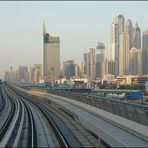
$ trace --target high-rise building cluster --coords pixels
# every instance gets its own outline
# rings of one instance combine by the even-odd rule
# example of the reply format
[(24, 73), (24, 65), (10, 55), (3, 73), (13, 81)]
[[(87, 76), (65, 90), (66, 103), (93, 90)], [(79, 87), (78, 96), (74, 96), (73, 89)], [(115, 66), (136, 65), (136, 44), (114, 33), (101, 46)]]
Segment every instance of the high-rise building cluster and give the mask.
[(42, 82), (54, 82), (56, 79), (56, 82), (63, 77), (68, 80), (72, 79), (81, 79), (86, 78), (88, 82), (92, 82), (96, 80), (113, 79), (118, 81), (122, 80), (126, 82), (130, 75), (130, 79), (139, 79), (139, 82), (144, 76), (144, 80), (148, 78), (148, 29), (143, 32), (141, 37), (141, 30), (137, 22), (133, 25), (132, 21), (129, 19), (125, 22), (124, 16), (120, 14), (120, 15), (113, 17), (112, 22), (110, 26), (109, 47), (109, 55), (110, 53), (109, 59), (105, 59), (105, 46), (103, 42), (98, 42), (98, 45), (94, 48), (89, 48), (88, 52), (83, 54), (83, 60), (78, 64), (72, 59), (63, 62), (63, 70), (60, 69), (60, 37), (51, 35), (46, 32), (45, 24), (43, 22), (43, 66), (40, 64), (36, 64), (29, 68), (26, 66), (19, 66), (18, 70), (14, 71), (11, 66), (9, 71), (5, 73), (5, 78), (6, 80), (22, 82), (31, 82), (35, 83)]
[(66, 78), (67, 79), (71, 79), (69, 78), (73, 77), (77, 75), (76, 72), (77, 65), (74, 63), (74, 60), (67, 60), (69, 61), (64, 61), (63, 64), (63, 74)]
[(89, 81), (92, 81), (98, 78), (102, 78), (103, 76), (103, 70), (104, 54), (105, 46), (102, 42), (98, 42), (98, 46), (95, 48), (90, 48), (88, 53), (84, 53), (83, 55), (84, 61), (84, 75), (86, 75)]
[(32, 66), (19, 66), (17, 70), (13, 69), (12, 66), (11, 66), (9, 71), (5, 72), (5, 77), (3, 78), (7, 81), (15, 82), (24, 83), (39, 83), (43, 81), (42, 68), (42, 64), (35, 64)]
[[(143, 32), (143, 35), (141, 39), (141, 30), (137, 22), (136, 22), (134, 26), (133, 25), (131, 20), (129, 18), (126, 23), (123, 15), (119, 15), (115, 17), (114, 17), (111, 24), (110, 29), (110, 59), (113, 60), (116, 65), (115, 67), (115, 71), (114, 75), (117, 76), (131, 75), (148, 74), (148, 69), (147, 65), (148, 61), (146, 57), (148, 57), (148, 34), (147, 30)], [(141, 45), (141, 41), (142, 39), (142, 43)]]

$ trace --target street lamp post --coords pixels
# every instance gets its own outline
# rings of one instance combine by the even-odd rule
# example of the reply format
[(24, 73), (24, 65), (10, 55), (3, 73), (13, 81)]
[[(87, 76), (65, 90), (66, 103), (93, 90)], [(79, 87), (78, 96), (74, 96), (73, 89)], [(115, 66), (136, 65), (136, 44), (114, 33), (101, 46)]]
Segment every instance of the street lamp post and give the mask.
[(54, 90), (54, 77), (55, 73), (54, 75), (55, 70), (53, 66), (51, 69), (52, 77), (52, 87)]

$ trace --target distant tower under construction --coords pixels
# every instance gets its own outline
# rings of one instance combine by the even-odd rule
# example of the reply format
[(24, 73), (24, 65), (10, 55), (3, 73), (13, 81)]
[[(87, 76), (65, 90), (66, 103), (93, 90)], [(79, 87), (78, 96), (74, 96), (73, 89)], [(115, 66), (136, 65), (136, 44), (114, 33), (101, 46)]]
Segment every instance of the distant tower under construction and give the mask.
[(43, 23), (43, 73), (44, 81), (46, 82), (48, 81), (50, 77), (54, 77), (55, 78), (59, 77), (60, 73), (60, 38), (57, 36), (52, 36), (48, 33), (46, 32), (45, 23)]

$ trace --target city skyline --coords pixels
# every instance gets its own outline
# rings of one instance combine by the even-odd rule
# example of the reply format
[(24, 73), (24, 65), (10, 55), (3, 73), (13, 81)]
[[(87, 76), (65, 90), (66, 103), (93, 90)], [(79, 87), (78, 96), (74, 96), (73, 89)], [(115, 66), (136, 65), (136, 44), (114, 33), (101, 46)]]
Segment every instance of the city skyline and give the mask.
[[(141, 29), (141, 33), (148, 28), (148, 22), (145, 22), (144, 11), (148, 7), (146, 6), (147, 2), (42, 2), (8, 2), (10, 3), (1, 2), (1, 12), (2, 23), (0, 24), (1, 32), (0, 39), (1, 37), (1, 46), (0, 44), (1, 55), (0, 57), (1, 61), (0, 68), (1, 66), (0, 76), (4, 76), (4, 71), (8, 70), (10, 66), (14, 67), (18, 67), (20, 65), (26, 65), (38, 63), (42, 63), (42, 23), (44, 19), (47, 27), (47, 32), (54, 34), (58, 34), (61, 39), (61, 64), (64, 59), (68, 60), (72, 59), (74, 60), (83, 59), (83, 53), (87, 52), (89, 48), (95, 48), (100, 40), (105, 44), (107, 53), (108, 53), (109, 49), (109, 30), (112, 20), (113, 16), (124, 13), (125, 21), (129, 19), (133, 20), (133, 25), (137, 21)], [(137, 7), (135, 6), (139, 6), (138, 15), (131, 15), (136, 11), (131, 9)], [(112, 14), (109, 13), (111, 8), (110, 4), (112, 5), (114, 4), (116, 8)], [(98, 12), (103, 12), (108, 15), (104, 17)], [(43, 9), (44, 12), (41, 11), (37, 13), (37, 8)], [(123, 8), (127, 3), (129, 4), (128, 8)], [(55, 6), (50, 10), (46, 10), (46, 8), (51, 8), (49, 7)], [(108, 10), (103, 10), (105, 7), (105, 3)], [(47, 6), (44, 4), (49, 4), (52, 6)], [(29, 11), (25, 13), (25, 8)], [(83, 5), (84, 10), (80, 9)], [(49, 13), (52, 12), (53, 18)], [(33, 12), (29, 14), (32, 16), (28, 16), (29, 12)], [(121, 9), (120, 3), (123, 4)], [(142, 12), (143, 16), (139, 16)], [(63, 9), (68, 7), (68, 10)], [(129, 13), (126, 13), (128, 9)], [(25, 25), (21, 24), (25, 22)], [(83, 12), (87, 9), (88, 11)], [(31, 22), (31, 17), (33, 18)], [(56, 8), (54, 12), (54, 8)], [(36, 14), (40, 14), (39, 16)], [(45, 13), (49, 12), (48, 14)], [(143, 19), (139, 18), (142, 17)], [(80, 15), (77, 14), (80, 13)]]

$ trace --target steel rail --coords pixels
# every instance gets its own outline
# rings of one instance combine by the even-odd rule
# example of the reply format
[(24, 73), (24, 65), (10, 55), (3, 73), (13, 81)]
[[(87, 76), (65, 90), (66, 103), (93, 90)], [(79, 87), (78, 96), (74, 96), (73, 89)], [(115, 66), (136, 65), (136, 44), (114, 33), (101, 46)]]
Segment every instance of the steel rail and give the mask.
[[(81, 117), (81, 116), (80, 115), (80, 117)], [(137, 135), (136, 134), (136, 136), (137, 136)], [(138, 137), (139, 137), (139, 136), (138, 135)], [(140, 136), (140, 138), (141, 138), (141, 137)]]
[[(1, 84), (1, 96), (3, 99), (3, 103), (4, 101), (3, 107), (1, 109), (0, 114), (0, 118), (4, 118), (2, 117), (4, 116), (8, 113), (8, 109), (7, 108), (11, 109), (9, 108), (11, 108), (11, 104), (12, 104), (10, 99), (8, 98), (7, 97), (3, 88)], [(6, 112), (7, 112), (7, 113), (6, 114)]]
[[(27, 99), (30, 98), (26, 93), (25, 96), (22, 92), (21, 94), (20, 91), (16, 89), (12, 88), (11, 89), (20, 95), (24, 98), (24, 97), (29, 101), (33, 103), (33, 104), (39, 108), (39, 109), (43, 114), (46, 117), (47, 121), (51, 124), (49, 125), (53, 124), (52, 125), (53, 130), (56, 127), (58, 131), (59, 134), (59, 131), (62, 137), (62, 143), (64, 139), (67, 146), (68, 147), (72, 147), (76, 145), (80, 147), (82, 147), (82, 145), (72, 132), (69, 131), (71, 130), (68, 130), (68, 126), (67, 128), (65, 124), (60, 125), (62, 126), (57, 125), (57, 123), (61, 123), (63, 122), (61, 118), (60, 118), (55, 114), (51, 111), (49, 111), (49, 107), (47, 110), (47, 107), (44, 105), (46, 104), (44, 104), (39, 101), (40, 102), (31, 99)], [(55, 129), (54, 131), (54, 132), (57, 137), (57, 130), (55, 133)], [(63, 143), (62, 145), (60, 140), (59, 142), (62, 147), (63, 145)], [(67, 131), (66, 133), (65, 135), (65, 130)], [(60, 139), (58, 136), (58, 140)], [(67, 133), (67, 132), (68, 132), (68, 136)], [(53, 125), (54, 123), (54, 127)], [(70, 138), (71, 137), (73, 138)], [(64, 146), (65, 148), (65, 145)]]
[[(16, 114), (15, 110), (16, 112), (16, 102), (12, 100), (10, 100), (12, 105), (10, 106), (12, 106), (10, 110), (10, 112), (5, 122), (2, 126), (0, 130), (0, 142), (3, 141), (2, 140), (6, 133), (12, 121), (15, 114)], [(1, 143), (0, 143), (0, 147), (1, 145)]]
[(0, 84), (0, 97), (1, 101), (0, 110), (0, 115), (1, 113), (1, 112), (3, 109), (6, 103), (6, 101), (2, 94), (2, 86)]
[(18, 147), (18, 145), (21, 135), (24, 123), (24, 115), (25, 117), (24, 112), (24, 103), (23, 105), (21, 101), (20, 100), (22, 111), (21, 122), (20, 120), (19, 126), (15, 140), (12, 147)]
[[(11, 94), (9, 95), (13, 94), (13, 96), (14, 96), (20, 101), (23, 106), (25, 106), (27, 113), (27, 115), (29, 119), (28, 121), (29, 121), (28, 136), (29, 136), (28, 139), (28, 143), (27, 147), (37, 147), (37, 143), (36, 130), (34, 121), (32, 111), (31, 113), (30, 107), (26, 104), (24, 100), (19, 97), (21, 96), (18, 96), (15, 92), (14, 94), (14, 90), (13, 92), (8, 86), (7, 88)], [(21, 133), (21, 129), (20, 132), (19, 132), (20, 134), (16, 137), (19, 139)], [(18, 143), (13, 146), (15, 147), (17, 146), (19, 141), (16, 142)], [(24, 119), (22, 122), (22, 126), (23, 124)]]
[[(29, 97), (28, 96), (27, 94), (20, 93), (20, 91), (16, 89), (15, 89), (12, 87), (11, 89), (20, 95), (24, 98), (31, 102), (36, 106), (38, 107), (38, 108), (43, 114), (52, 127), (54, 131), (55, 135), (56, 135), (59, 142), (62, 147), (72, 147), (76, 145), (79, 147), (82, 147), (82, 145), (79, 141), (68, 128), (62, 120), (63, 119), (61, 119), (55, 114), (51, 111), (48, 110), (46, 106), (39, 101), (36, 100), (36, 101)], [(60, 126), (56, 123), (59, 122), (63, 125)], [(68, 131), (68, 136), (67, 134)], [(63, 142), (64, 140), (64, 144)], [(28, 99), (29, 98), (31, 99)]]
[(39, 104), (35, 104), (40, 110), (43, 114), (52, 127), (56, 136), (57, 136), (58, 142), (59, 142), (61, 147), (65, 147), (68, 148), (69, 146), (67, 143), (67, 142), (63, 136), (63, 135), (53, 120), (49, 115), (44, 109), (45, 108), (42, 108)]
[[(64, 126), (62, 129), (57, 123), (58, 121), (63, 122), (62, 119), (61, 119), (56, 115), (49, 110), (49, 108), (47, 108), (47, 106), (41, 102), (33, 99), (32, 98), (28, 99), (27, 99), (26, 95), (24, 96), (21, 93), (22, 97), (23, 97), (31, 102), (36, 106), (39, 108), (39, 109), (43, 114), (46, 118), (48, 122), (49, 122), (53, 129), (55, 134), (58, 138), (58, 140), (62, 147), (72, 147), (74, 146), (78, 147), (82, 147), (82, 145), (76, 137), (71, 133), (67, 127), (66, 128), (69, 132), (68, 136), (66, 131), (65, 133), (63, 130)], [(72, 136), (71, 139), (69, 138), (70, 134)], [(64, 146), (63, 143), (63, 139), (64, 141)], [(62, 125), (65, 126), (65, 124)], [(60, 138), (59, 136), (60, 134)]]
[(13, 119), (12, 121), (8, 121), (12, 123), (7, 130), (6, 133), (3, 138), (0, 144), (0, 147), (6, 147), (8, 143), (11, 136), (11, 135), (15, 129), (15, 127), (16, 123), (17, 123), (21, 108), (20, 107), (20, 102), (19, 104), (18, 100), (13, 100), (16, 102), (15, 109), (16, 112), (14, 116), (13, 114), (13, 117), (12, 116), (11, 114), (11, 118), (13, 118)]
[(16, 93), (27, 100), (33, 103), (43, 114), (52, 127), (52, 129), (53, 129), (59, 143), (61, 147), (67, 147), (68, 148), (69, 147), (64, 137), (57, 126), (53, 120), (49, 115), (43, 108), (44, 107), (41, 107), (37, 101), (34, 101), (29, 99), (25, 96), (22, 94), (19, 93), (21, 92), (16, 92), (16, 90), (13, 89), (13, 91), (15, 91), (15, 93)]
[(28, 134), (29, 138), (28, 143), (28, 147), (37, 147), (37, 142), (36, 129), (34, 120), (33, 115), (29, 106), (25, 103), (24, 102), (23, 100), (23, 102), (24, 104), (27, 110), (27, 112), (29, 119), (29, 125)]
[[(25, 115), (24, 110), (24, 105), (22, 103), (16, 96), (12, 95), (11, 94), (6, 87), (4, 88), (6, 93), (11, 99), (12, 100), (15, 102), (16, 102), (15, 105), (16, 106), (15, 111), (16, 116), (13, 115), (13, 119), (11, 123), (12, 123), (9, 127), (1, 142), (1, 146), (4, 147), (10, 146), (15, 147), (17, 147), (20, 139), (24, 123), (24, 117), (25, 117), (24, 113)], [(12, 119), (12, 116), (11, 117)]]

